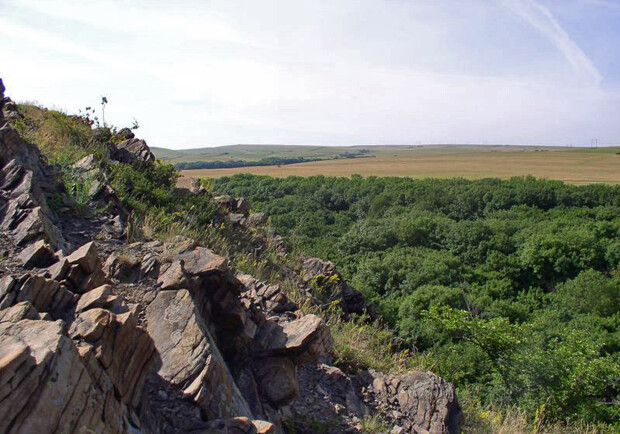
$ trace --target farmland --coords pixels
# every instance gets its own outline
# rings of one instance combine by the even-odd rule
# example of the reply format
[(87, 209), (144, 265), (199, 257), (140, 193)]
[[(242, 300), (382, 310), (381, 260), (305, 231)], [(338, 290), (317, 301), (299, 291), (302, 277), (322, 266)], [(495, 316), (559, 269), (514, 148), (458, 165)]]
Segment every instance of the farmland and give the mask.
[(171, 151), (156, 149), (156, 155), (161, 158), (163, 150), (174, 157), (165, 159), (170, 162), (191, 161), (212, 161), (228, 159), (237, 159), (252, 161), (269, 156), (302, 156), (316, 158), (332, 158), (346, 150), (353, 152), (362, 148), (368, 150), (368, 157), (360, 158), (336, 159), (277, 166), (243, 167), (228, 169), (203, 169), (182, 171), (185, 176), (214, 178), (241, 173), (252, 173), (278, 177), (323, 175), (328, 176), (349, 176), (356, 174), (367, 176), (401, 176), (417, 178), (438, 177), (459, 177), (474, 179), (490, 177), (507, 178), (514, 176), (532, 175), (536, 177), (559, 180), (575, 184), (602, 183), (620, 184), (620, 146), (594, 149), (586, 148), (551, 147), (448, 145), (442, 146), (391, 146), (335, 147), (261, 146), (208, 148), (190, 151)]

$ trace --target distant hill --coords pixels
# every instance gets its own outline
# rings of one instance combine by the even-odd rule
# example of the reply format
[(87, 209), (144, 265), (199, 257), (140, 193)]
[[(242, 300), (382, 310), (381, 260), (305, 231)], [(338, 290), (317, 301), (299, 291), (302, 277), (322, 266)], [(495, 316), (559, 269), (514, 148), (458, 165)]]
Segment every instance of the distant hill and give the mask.
[(157, 158), (173, 164), (181, 169), (203, 169), (226, 168), (279, 165), (347, 158), (356, 158), (372, 156), (377, 153), (372, 151), (367, 147), (296, 146), (288, 145), (232, 145), (219, 147), (178, 150), (173, 150), (162, 148), (152, 148)]
[(350, 158), (364, 156), (396, 156), (404, 153), (408, 155), (413, 151), (424, 154), (449, 153), (490, 152), (509, 149), (514, 151), (527, 150), (533, 151), (543, 149), (559, 149), (555, 147), (527, 146), (483, 145), (382, 145), (360, 146), (322, 146), (300, 145), (262, 145), (241, 144), (224, 146), (177, 150), (155, 147), (151, 148), (156, 157), (172, 164), (194, 162), (239, 161), (254, 162), (267, 159), (288, 159), (303, 158), (309, 160), (325, 160), (339, 158)]

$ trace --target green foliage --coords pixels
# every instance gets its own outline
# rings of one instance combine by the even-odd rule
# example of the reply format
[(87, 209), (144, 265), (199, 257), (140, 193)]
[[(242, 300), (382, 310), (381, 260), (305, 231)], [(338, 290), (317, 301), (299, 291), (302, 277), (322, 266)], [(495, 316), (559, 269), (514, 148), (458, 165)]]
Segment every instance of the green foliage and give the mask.
[(71, 200), (73, 207), (78, 211), (83, 211), (90, 204), (91, 198), (91, 189), (96, 181), (91, 177), (83, 175), (75, 171), (70, 169), (70, 167), (64, 167), (61, 172), (62, 176), (62, 180), (68, 196)]
[[(373, 301), (390, 329), (380, 328), (374, 334), (361, 323), (333, 324), (341, 363), (353, 367), (371, 366), (397, 370), (398, 364), (377, 355), (414, 351), (416, 363), (425, 365), (478, 396), (483, 409), (495, 406), (492, 411), (503, 416), (513, 414), (520, 426), (546, 426), (578, 420), (596, 423), (618, 421), (620, 333), (620, 187), (603, 185), (576, 186), (526, 177), (504, 181), (493, 179), (474, 181), (455, 179), (361, 178), (292, 177), (283, 179), (246, 175), (212, 180), (213, 190), (219, 193), (250, 197), (254, 208), (269, 214), (274, 227), (294, 249), (335, 262), (346, 279)], [(500, 427), (505, 422), (484, 419), (487, 426)], [(362, 349), (353, 343), (362, 338), (367, 343)]]
[(388, 434), (391, 429), (390, 425), (383, 420), (379, 415), (365, 415), (360, 422), (361, 426), (361, 432), (365, 434)]
[(411, 354), (408, 350), (397, 352), (397, 343), (392, 332), (379, 322), (370, 322), (364, 317), (357, 317), (345, 322), (335, 309), (328, 317), (328, 323), (334, 342), (334, 352), (336, 364), (349, 372), (356, 372), (362, 369), (367, 369), (371, 368), (385, 372), (397, 372), (415, 369), (423, 370), (427, 365), (424, 359)]

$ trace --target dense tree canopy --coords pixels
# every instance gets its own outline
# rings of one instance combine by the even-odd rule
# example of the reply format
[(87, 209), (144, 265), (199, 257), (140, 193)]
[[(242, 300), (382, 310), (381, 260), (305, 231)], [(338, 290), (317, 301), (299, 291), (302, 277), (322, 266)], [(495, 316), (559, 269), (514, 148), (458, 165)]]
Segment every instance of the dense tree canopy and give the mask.
[(620, 419), (620, 186), (595, 185), (577, 186), (527, 177), (508, 180), (488, 179), (476, 181), (457, 179), (362, 178), (294, 177), (283, 179), (245, 175), (212, 180), (217, 192), (249, 197), (254, 207), (269, 214), (273, 226), (295, 249), (333, 261), (356, 287), (372, 300), (399, 337), (404, 348), (417, 350), (435, 358), (438, 372), (462, 387), (477, 389), (487, 402), (518, 404), (530, 413), (556, 420), (576, 418), (611, 422)]

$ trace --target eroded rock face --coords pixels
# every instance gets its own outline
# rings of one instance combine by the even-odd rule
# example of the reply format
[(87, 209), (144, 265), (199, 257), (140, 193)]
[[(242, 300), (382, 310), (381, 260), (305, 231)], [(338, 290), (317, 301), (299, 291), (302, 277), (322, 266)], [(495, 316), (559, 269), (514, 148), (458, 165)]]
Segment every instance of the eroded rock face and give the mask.
[(454, 386), (435, 374), (428, 372), (411, 372), (406, 374), (393, 376), (372, 371), (368, 374), (373, 378), (368, 397), (374, 400), (377, 406), (393, 419), (395, 423), (407, 432), (422, 432), (434, 434), (453, 433), (459, 432), (460, 425), (462, 421), (463, 415), (457, 400)]
[(136, 164), (140, 166), (148, 167), (153, 165), (156, 159), (149, 147), (143, 139), (131, 138), (118, 144), (115, 151), (111, 153), (111, 158), (126, 164)]
[[(47, 204), (46, 198), (36, 181), (36, 173), (19, 164), (18, 160), (14, 158), (5, 162), (0, 170), (0, 230), (4, 230), (9, 232), (18, 246), (24, 246), (32, 241), (43, 240), (55, 250), (64, 248), (65, 240), (57, 226), (53, 223), (54, 217)], [(21, 147), (27, 150), (29, 145), (22, 141), (13, 130), (5, 126), (0, 129), (0, 146), (3, 152), (2, 159), (20, 156), (24, 160), (32, 159), (36, 160), (40, 178), (46, 178), (45, 166), (37, 149), (30, 154)], [(13, 152), (13, 148), (20, 150)]]
[[(149, 433), (187, 432), (200, 433), (282, 433), (282, 422), (301, 414), (300, 420), (338, 421), (330, 432), (357, 432), (362, 415), (381, 412), (406, 432), (457, 433), (461, 417), (453, 386), (433, 374), (417, 372), (393, 377), (373, 372), (352, 376), (331, 365), (332, 339), (328, 326), (320, 317), (302, 312), (278, 284), (267, 284), (247, 275), (235, 275), (227, 259), (192, 240), (180, 238), (169, 244), (158, 242), (128, 244), (99, 235), (107, 233), (122, 238), (127, 214), (92, 155), (76, 163), (74, 169), (102, 182), (91, 195), (92, 202), (111, 204), (118, 220), (80, 216), (78, 221), (59, 221), (47, 205), (46, 196), (57, 187), (37, 148), (24, 142), (3, 121), (0, 109), (0, 233), (4, 260), (0, 262), (0, 432), (17, 433), (44, 432)], [(369, 307), (361, 295), (345, 283), (332, 264), (313, 257), (304, 263), (306, 280), (296, 276), (299, 289), (308, 288), (322, 278), (336, 276), (333, 296), (351, 313), (368, 312)], [(113, 140), (125, 139), (119, 146), (109, 144), (112, 158), (142, 168), (152, 165), (154, 158), (145, 142), (134, 138), (130, 131), (121, 131)], [(225, 195), (214, 199), (238, 225), (262, 227), (267, 221), (266, 214), (251, 214), (248, 200)], [(313, 432), (310, 424), (299, 423), (297, 432)], [(308, 291), (309, 301), (315, 305), (325, 302)], [(8, 102), (0, 79), (0, 106)], [(111, 140), (109, 129), (100, 129), (104, 141)]]
[(229, 417), (241, 415), (251, 417), (251, 413), (239, 391), (208, 329), (196, 307), (188, 290), (161, 291), (147, 309), (148, 332), (154, 341), (161, 359), (161, 365), (158, 371), (159, 375), (174, 385), (179, 385), (185, 394), (196, 402), (208, 418)]
[(314, 360), (326, 355), (331, 348), (333, 343), (329, 330), (323, 320), (315, 315), (309, 314), (297, 320), (282, 324), (273, 322), (266, 322), (262, 324), (257, 333), (256, 343), (258, 348), (256, 354), (263, 356), (284, 356), (302, 362)]
[(13, 433), (56, 432), (78, 432), (86, 427), (95, 432), (109, 432), (118, 433), (130, 431), (128, 410), (112, 403), (114, 390), (98, 388), (98, 382), (86, 368), (72, 341), (64, 333), (62, 321), (51, 322), (45, 321), (22, 320), (16, 323), (0, 323), (0, 391), (0, 431)]

